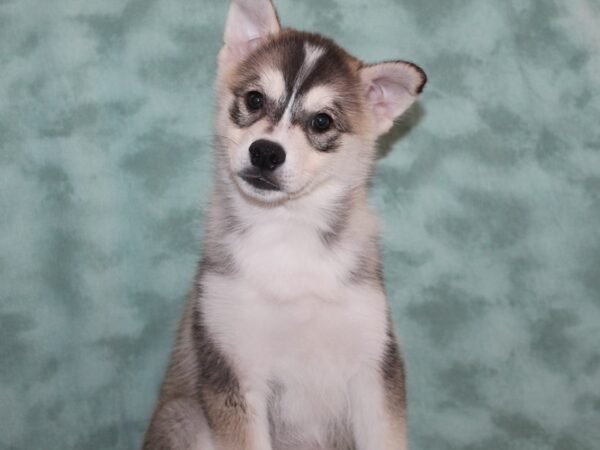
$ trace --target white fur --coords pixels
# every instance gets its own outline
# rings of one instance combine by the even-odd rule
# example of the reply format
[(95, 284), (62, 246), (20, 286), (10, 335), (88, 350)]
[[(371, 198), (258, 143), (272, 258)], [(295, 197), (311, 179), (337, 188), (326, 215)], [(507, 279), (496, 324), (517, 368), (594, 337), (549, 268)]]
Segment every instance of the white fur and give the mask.
[[(295, 441), (294, 436), (284, 437), (278, 450), (291, 449), (324, 448), (331, 419), (348, 416), (352, 403), (357, 402), (370, 413), (359, 420), (368, 421), (375, 417), (384, 422), (374, 428), (385, 431), (385, 419), (380, 382), (363, 384), (357, 380), (374, 380), (381, 377), (379, 367), (386, 337), (386, 304), (383, 292), (376, 287), (347, 285), (343, 277), (356, 261), (356, 253), (361, 246), (360, 235), (355, 241), (347, 242), (336, 253), (325, 249), (315, 228), (323, 224), (322, 208), (336, 192), (328, 186), (320, 196), (296, 201), (293, 207), (281, 207), (268, 210), (239, 202), (238, 207), (244, 223), (250, 225), (241, 238), (231, 237), (228, 244), (240, 269), (234, 279), (211, 273), (205, 280), (203, 307), (209, 328), (231, 360), (244, 383), (245, 394), (260, 398), (268, 395), (270, 380), (276, 380), (285, 387), (278, 411), (278, 420), (302, 432), (302, 441)], [(375, 222), (369, 212), (357, 210), (352, 227), (367, 233), (375, 232)], [(370, 444), (384, 442), (383, 437), (370, 435), (364, 438), (365, 445), (359, 449), (396, 448)], [(256, 411), (264, 424), (265, 409)], [(352, 395), (352, 384), (359, 386)]]
[(285, 94), (285, 81), (282, 72), (277, 69), (268, 67), (262, 70), (260, 83), (263, 90), (267, 96), (273, 99), (280, 101), (284, 98)]
[(318, 112), (318, 111), (327, 107), (332, 107), (332, 102), (339, 94), (329, 86), (325, 85), (317, 85), (307, 93), (303, 100), (303, 106), (306, 110)]

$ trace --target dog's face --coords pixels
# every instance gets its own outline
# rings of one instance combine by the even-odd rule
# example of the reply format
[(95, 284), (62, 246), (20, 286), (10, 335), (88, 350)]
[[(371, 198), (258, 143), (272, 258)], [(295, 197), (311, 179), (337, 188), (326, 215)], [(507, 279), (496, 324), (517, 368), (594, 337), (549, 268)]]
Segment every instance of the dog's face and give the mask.
[(365, 183), (374, 159), (374, 143), (378, 136), (388, 130), (395, 120), (416, 98), (425, 83), (425, 73), (415, 65), (405, 62), (390, 62), (373, 65), (365, 65), (347, 53), (330, 40), (317, 35), (281, 29), (270, 0), (232, 0), (226, 24), (225, 44), (219, 55), (217, 131), (217, 139), (230, 175), (242, 192), (254, 200), (271, 203), (308, 194), (321, 185), (334, 181), (349, 188)]

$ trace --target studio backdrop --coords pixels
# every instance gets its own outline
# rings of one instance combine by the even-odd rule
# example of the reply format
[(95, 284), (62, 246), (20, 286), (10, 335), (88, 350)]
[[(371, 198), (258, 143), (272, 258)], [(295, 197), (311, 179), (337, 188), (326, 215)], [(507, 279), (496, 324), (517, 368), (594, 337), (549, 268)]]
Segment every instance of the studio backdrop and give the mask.
[[(371, 191), (372, 204), (381, 217), (385, 277), (397, 332), (406, 359), (410, 448), (416, 450), (591, 450), (600, 448), (600, 2), (593, 0), (276, 0), (284, 25), (325, 33), (365, 60), (412, 59), (426, 70), (430, 80), (421, 98), (382, 142)], [(211, 130), (216, 53), (220, 47), (227, 4), (225, 0), (0, 0), (0, 449), (137, 449), (156, 397), (184, 297), (190, 288), (197, 263), (212, 175)]]

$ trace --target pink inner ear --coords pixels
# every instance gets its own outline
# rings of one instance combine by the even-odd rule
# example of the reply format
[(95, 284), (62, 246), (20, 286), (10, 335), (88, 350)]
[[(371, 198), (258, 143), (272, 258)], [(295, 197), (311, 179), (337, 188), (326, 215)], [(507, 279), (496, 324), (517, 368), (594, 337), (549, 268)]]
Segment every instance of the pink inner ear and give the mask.
[(390, 79), (386, 77), (377, 77), (371, 81), (367, 94), (367, 99), (372, 105), (373, 111), (379, 118), (393, 120), (414, 102), (415, 97), (411, 95), (403, 84), (399, 81)]
[(385, 82), (381, 79), (374, 79), (369, 89), (367, 95), (368, 100), (373, 106), (373, 110), (376, 116), (381, 117), (379, 118), (389, 117), (393, 115), (392, 109), (390, 107), (390, 103), (393, 103), (394, 100), (387, 98), (384, 87), (383, 86)]
[(413, 64), (401, 62), (386, 62), (367, 66), (361, 69), (361, 77), (365, 91), (365, 97), (371, 108), (377, 126), (380, 132), (384, 132), (390, 127), (394, 120), (409, 108), (414, 102), (418, 96), (422, 86), (426, 80), (424, 74)]
[(375, 104), (382, 100), (384, 96), (383, 90), (381, 88), (378, 84), (376, 84), (377, 80), (373, 80), (373, 82), (370, 86), (368, 92), (367, 97), (369, 101)]

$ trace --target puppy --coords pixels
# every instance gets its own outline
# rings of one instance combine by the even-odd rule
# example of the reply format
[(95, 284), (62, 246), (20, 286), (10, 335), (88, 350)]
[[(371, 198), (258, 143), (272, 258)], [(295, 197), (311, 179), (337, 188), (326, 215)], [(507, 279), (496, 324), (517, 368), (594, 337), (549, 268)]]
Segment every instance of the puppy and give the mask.
[(225, 27), (224, 44), (218, 56), (217, 101), (215, 125), (215, 185), (210, 204), (202, 257), (193, 288), (186, 304), (169, 365), (143, 446), (144, 450), (405, 450), (405, 389), (403, 364), (392, 328), (381, 275), (376, 219), (367, 203), (367, 183), (375, 162), (375, 142), (416, 99), (426, 83), (425, 73), (414, 64), (399, 60), (366, 65), (323, 36), (281, 28), (271, 0), (231, 0)]

